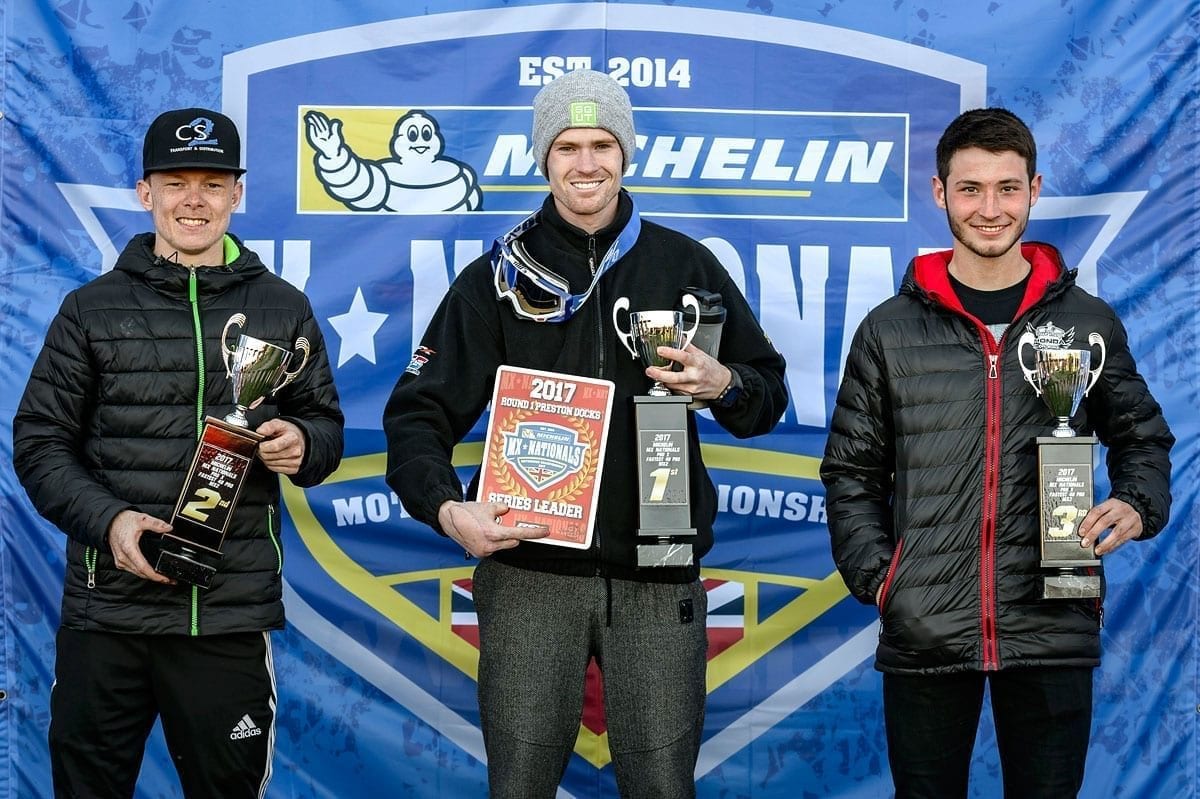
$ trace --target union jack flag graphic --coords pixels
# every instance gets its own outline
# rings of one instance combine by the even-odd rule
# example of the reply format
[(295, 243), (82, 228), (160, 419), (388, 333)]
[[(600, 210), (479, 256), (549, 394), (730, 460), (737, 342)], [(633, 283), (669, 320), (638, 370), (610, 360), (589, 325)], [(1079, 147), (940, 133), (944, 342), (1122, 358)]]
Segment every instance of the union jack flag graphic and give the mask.
[[(745, 631), (744, 606), (744, 584), (735, 581), (716, 579), (704, 579), (703, 583), (707, 592), (709, 605), (707, 625), (708, 643), (707, 657), (709, 661), (742, 639)], [(452, 611), (451, 628), (454, 633), (478, 648), (479, 644), (478, 622), (473, 603), (472, 579), (453, 580), (451, 605)], [(602, 695), (603, 677), (594, 659), (589, 665), (585, 680), (585, 699), (582, 726), (596, 736), (602, 736), (606, 731)]]

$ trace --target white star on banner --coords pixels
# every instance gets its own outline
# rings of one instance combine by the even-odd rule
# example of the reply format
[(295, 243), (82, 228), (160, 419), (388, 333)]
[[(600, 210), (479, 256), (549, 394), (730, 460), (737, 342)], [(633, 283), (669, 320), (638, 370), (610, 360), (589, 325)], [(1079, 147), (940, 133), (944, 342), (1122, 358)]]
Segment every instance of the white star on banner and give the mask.
[(361, 288), (359, 286), (347, 313), (329, 317), (329, 322), (342, 339), (336, 367), (340, 367), (356, 355), (360, 355), (372, 364), (376, 363), (374, 336), (387, 318), (388, 314), (368, 311)]

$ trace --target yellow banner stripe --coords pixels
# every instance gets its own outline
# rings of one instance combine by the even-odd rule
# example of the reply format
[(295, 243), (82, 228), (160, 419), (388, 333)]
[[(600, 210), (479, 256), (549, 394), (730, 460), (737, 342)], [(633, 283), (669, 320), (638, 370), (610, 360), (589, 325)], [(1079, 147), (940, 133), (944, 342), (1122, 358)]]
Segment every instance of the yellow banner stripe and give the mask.
[[(818, 480), (820, 459), (815, 457), (775, 451), (728, 445), (702, 444), (701, 451), (706, 465), (713, 468)], [(386, 454), (379, 453), (343, 459), (339, 468), (324, 483), (329, 484), (383, 476), (386, 468)], [(453, 451), (452, 464), (456, 467), (477, 466), (482, 460), (483, 442), (472, 442), (458, 445)]]
[[(705, 188), (690, 186), (681, 187), (621, 185), (633, 194), (648, 194), (694, 196), (764, 197), (799, 198), (809, 198), (813, 195), (811, 190), (728, 188)], [(534, 186), (490, 184), (481, 184), (480, 188), (486, 193), (545, 193), (545, 186)]]

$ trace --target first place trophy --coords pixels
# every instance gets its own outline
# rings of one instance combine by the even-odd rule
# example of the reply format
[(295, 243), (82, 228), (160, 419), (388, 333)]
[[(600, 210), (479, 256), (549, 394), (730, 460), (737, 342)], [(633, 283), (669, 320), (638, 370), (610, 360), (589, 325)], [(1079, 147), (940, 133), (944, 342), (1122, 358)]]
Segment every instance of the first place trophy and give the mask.
[[(637, 561), (639, 567), (673, 567), (693, 565), (693, 545), (689, 540), (697, 531), (691, 527), (688, 424), (687, 412), (691, 396), (673, 394), (661, 381), (656, 381), (647, 394), (634, 397), (640, 497)], [(693, 295), (683, 295), (682, 306), (691, 311), (694, 321), (690, 328), (684, 330), (684, 312), (671, 310), (629, 312), (630, 331), (623, 331), (617, 314), (630, 308), (628, 297), (618, 298), (613, 309), (613, 322), (620, 339), (634, 358), (640, 359), (643, 365), (666, 369), (674, 363), (658, 355), (657, 348), (662, 345), (680, 349), (688, 346), (697, 329), (700, 319), (698, 302)]]
[[(1100, 363), (1091, 369), (1091, 349), (1070, 349), (1073, 332), (1049, 326), (1035, 330), (1030, 327), (1018, 340), (1018, 356), (1024, 376), (1057, 419), (1057, 425), (1049, 436), (1037, 436), (1040, 507), (1041, 566), (1046, 572), (1043, 576), (1042, 599), (1094, 598), (1100, 596), (1100, 577), (1082, 570), (1100, 565), (1093, 547), (1081, 547), (1077, 529), (1094, 502), (1093, 471), (1093, 447), (1097, 440), (1094, 436), (1078, 436), (1069, 424), (1081, 401), (1098, 379), (1105, 361), (1105, 340), (1097, 333), (1089, 334), (1088, 344), (1099, 348)], [(1026, 346), (1033, 347), (1034, 366), (1026, 366), (1024, 351)]]
[(223, 359), (234, 390), (235, 410), (224, 418), (206, 417), (198, 446), (171, 520), (173, 530), (163, 536), (154, 569), (174, 579), (207, 588), (217, 570), (225, 533), (262, 436), (250, 430), (246, 412), (257, 407), (264, 399), (295, 379), (307, 362), (310, 346), (306, 338), (298, 338), (294, 347), (302, 354), (300, 365), (292, 371), (286, 371), (294, 353), (243, 333), (239, 335), (236, 348), (229, 348), (227, 339), (231, 326), (245, 327), (246, 317), (239, 313), (230, 317), (222, 331), (221, 342)]

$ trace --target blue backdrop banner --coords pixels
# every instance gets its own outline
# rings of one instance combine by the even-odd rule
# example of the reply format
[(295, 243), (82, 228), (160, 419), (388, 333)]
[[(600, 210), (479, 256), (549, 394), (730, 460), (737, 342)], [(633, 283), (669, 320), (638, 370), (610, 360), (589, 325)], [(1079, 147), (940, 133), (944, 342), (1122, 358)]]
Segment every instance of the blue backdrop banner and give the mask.
[[(67, 292), (110, 268), (129, 237), (152, 226), (135, 195), (144, 127), (165, 107), (217, 107), (239, 123), (245, 147), (245, 199), (231, 227), (277, 273), (309, 294), (326, 338), (348, 421), (346, 458), (331, 480), (305, 491), (284, 482), (287, 630), (274, 637), (280, 697), (273, 797), (485, 797), (487, 779), (475, 695), (477, 639), (469, 566), (452, 544), (409, 518), (385, 483), (381, 408), (453, 276), (539, 203), (547, 188), (530, 155), (531, 100), (542, 85), (568, 70), (586, 66), (613, 74), (631, 94), (639, 147), (624, 181), (646, 216), (700, 240), (720, 258), (787, 359), (790, 407), (773, 435), (736, 442), (701, 412), (704, 454), (720, 493), (717, 544), (703, 566), (710, 599), (708, 713), (697, 773), (700, 797), (889, 796), (890, 790), (874, 656), (878, 617), (849, 596), (831, 561), (818, 465), (849, 339), (866, 311), (893, 293), (912, 255), (951, 246), (945, 217), (930, 197), (937, 135), (962, 109), (1007, 105), (1033, 127), (1046, 183), (1026, 237), (1056, 243), (1085, 286), (1118, 309), (1140, 366), (1176, 434), (1173, 519), (1161, 536), (1107, 558), (1108, 591), (1094, 726), (1084, 796), (1152, 799), (1200, 793), (1200, 548), (1197, 543), (1198, 365), (1197, 37), (1200, 3), (1102, 0), (917, 3), (906, 0), (686, 0), (546, 3), (512, 0), (182, 2), (178, 0), (0, 0), (5, 70), (0, 73), (0, 416), (0, 607), (0, 798), (51, 796), (46, 738), (65, 539), (34, 512), (12, 471), (12, 416), (50, 320)], [(560, 797), (615, 796), (603, 713), (592, 690)], [(181, 795), (159, 732), (149, 740), (138, 796)], [(999, 760), (987, 718), (975, 752), (972, 797), (1000, 796)], [(348, 188), (320, 168), (328, 131), (337, 130), (365, 177)], [(464, 482), (480, 459), (483, 418), (455, 454)]]

